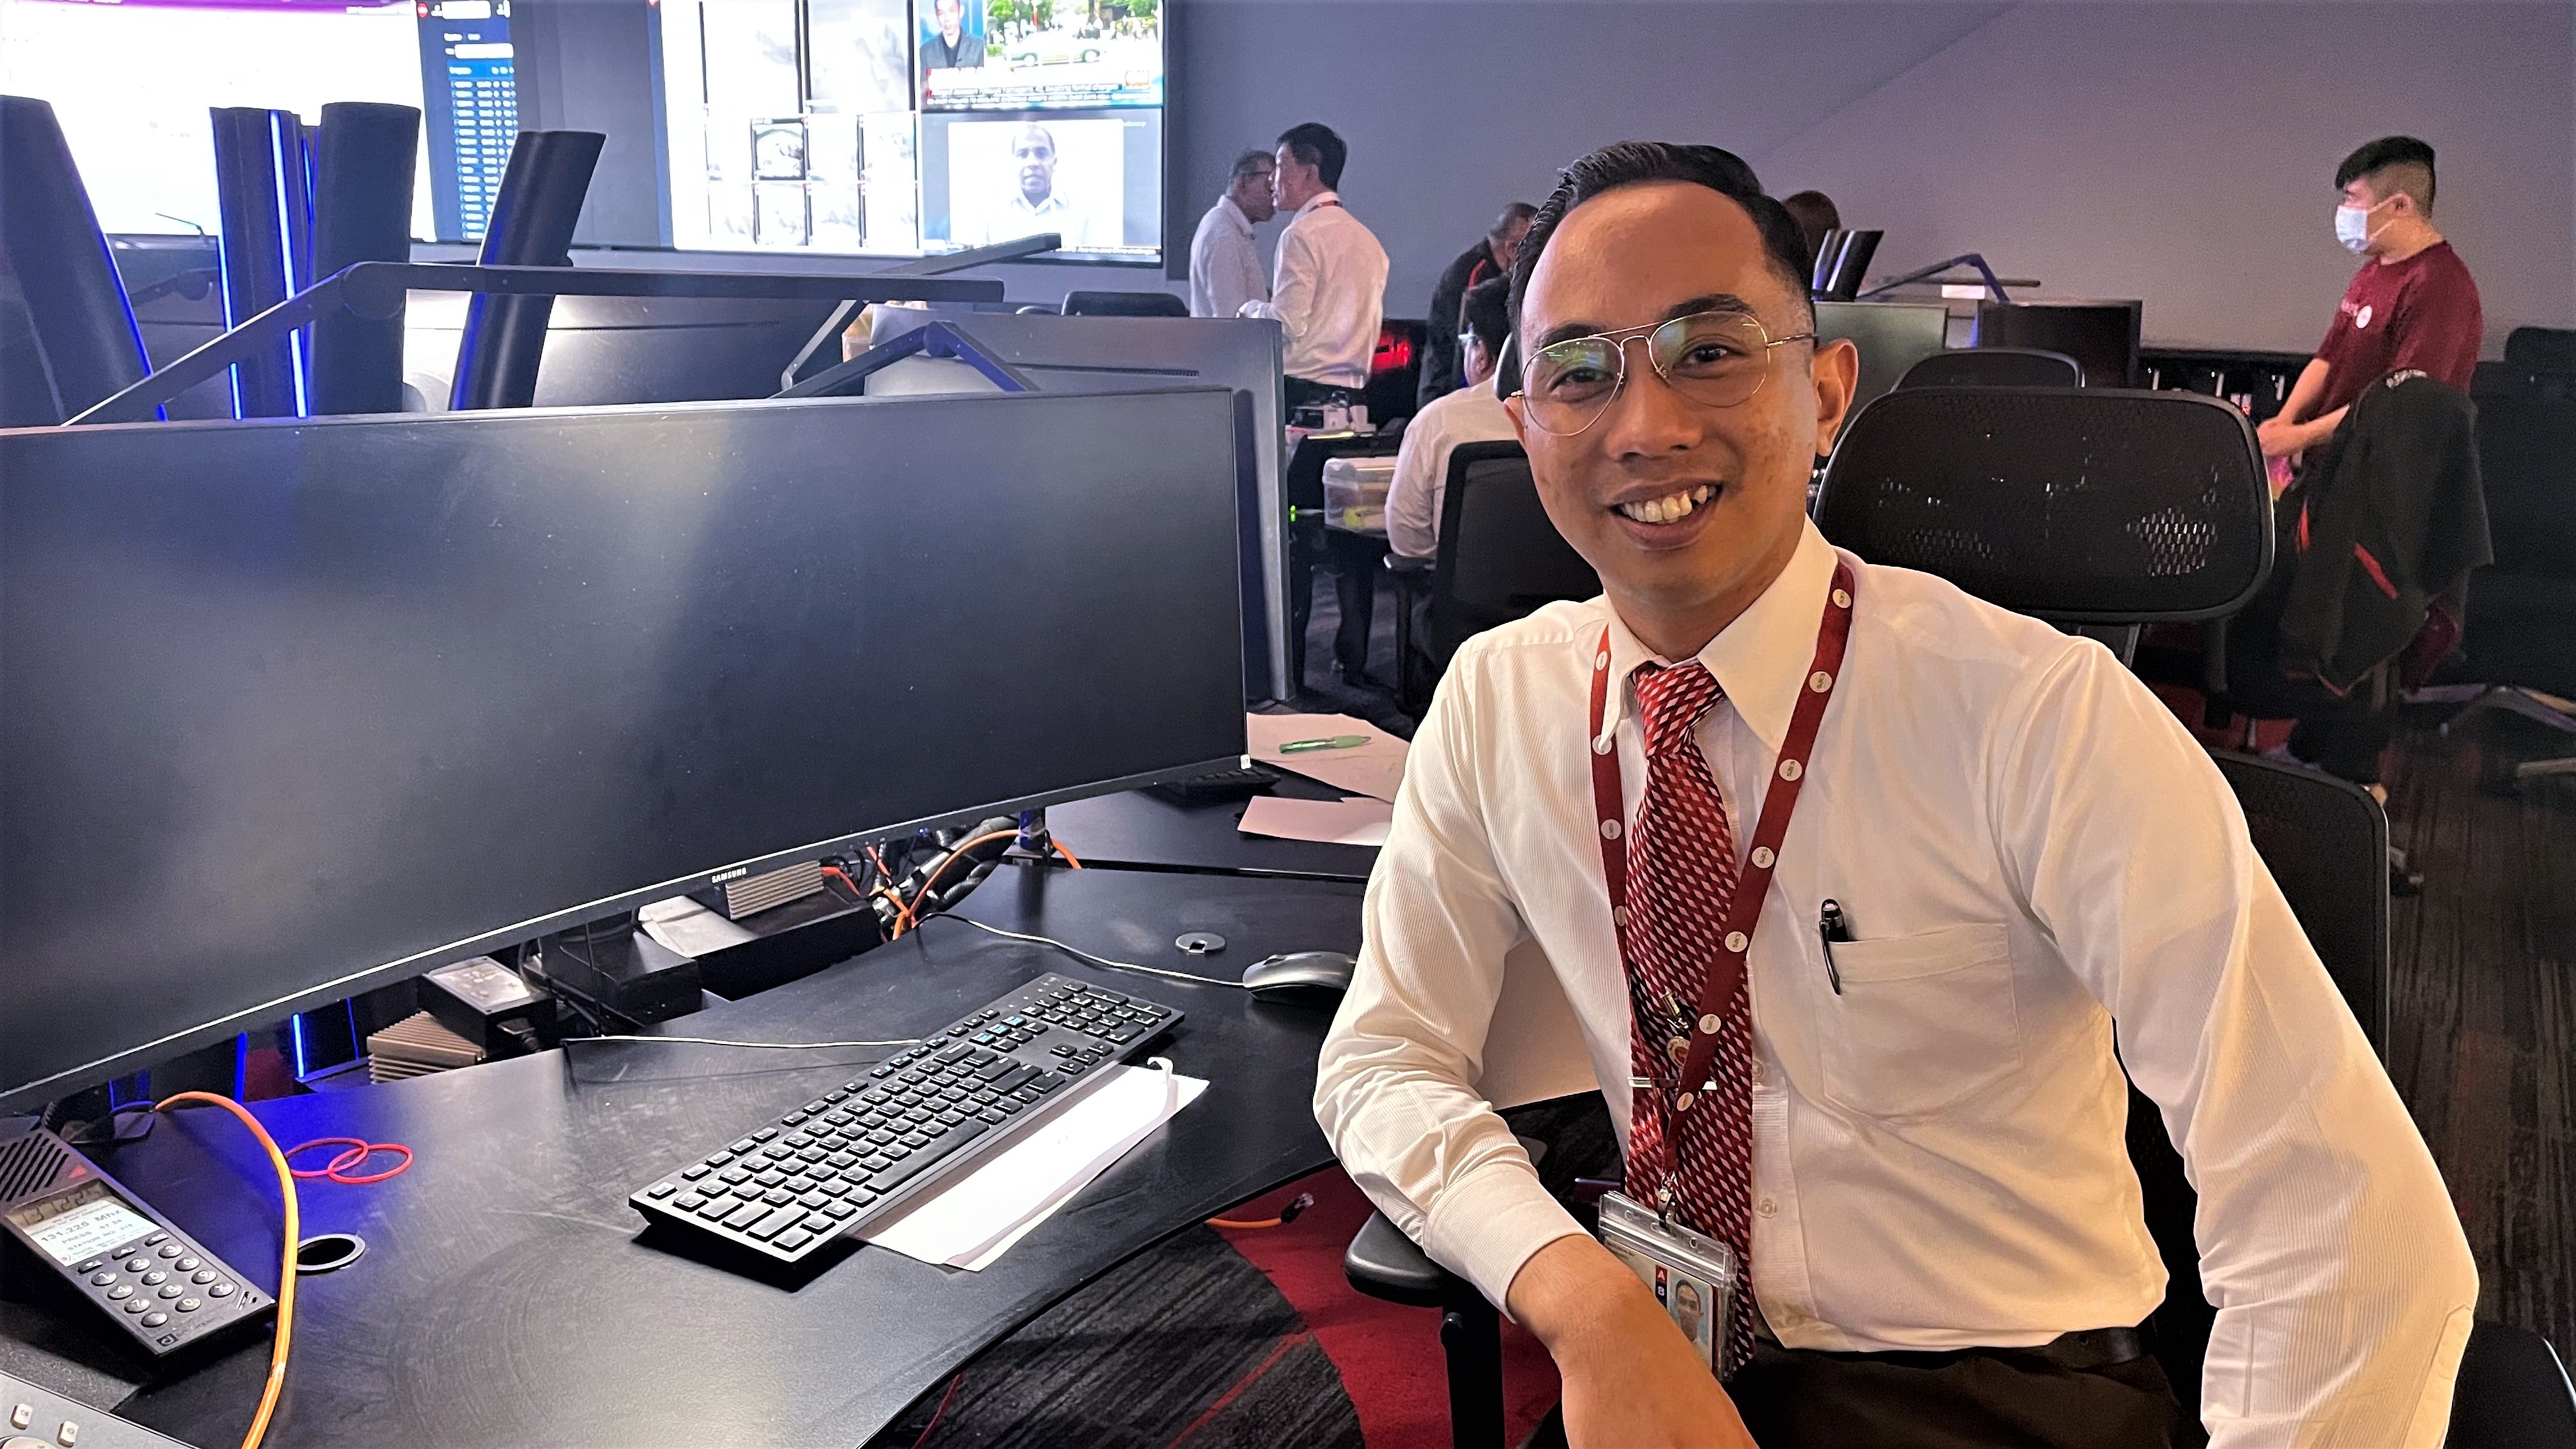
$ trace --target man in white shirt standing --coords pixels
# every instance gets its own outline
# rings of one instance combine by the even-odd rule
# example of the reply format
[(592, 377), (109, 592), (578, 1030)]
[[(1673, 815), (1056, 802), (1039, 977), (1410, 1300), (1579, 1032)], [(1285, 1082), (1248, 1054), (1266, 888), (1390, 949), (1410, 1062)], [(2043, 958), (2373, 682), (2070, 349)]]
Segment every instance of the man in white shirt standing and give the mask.
[(1493, 386), (1493, 376), (1509, 327), (1509, 279), (1496, 276), (1467, 291), (1461, 309), (1464, 333), (1460, 340), (1466, 386), (1439, 396), (1420, 409), (1404, 432), (1386, 502), (1386, 520), (1391, 552), (1405, 557), (1428, 558), (1435, 555), (1451, 454), (1460, 443), (1514, 440), (1514, 426)]
[(1278, 240), (1271, 300), (1245, 304), (1241, 315), (1276, 318), (1285, 329), (1286, 402), (1291, 410), (1311, 404), (1356, 402), (1366, 386), (1381, 326), (1388, 259), (1376, 237), (1350, 214), (1335, 191), (1347, 158), (1347, 145), (1326, 125), (1310, 122), (1293, 127), (1279, 137), (1275, 154), (1274, 200), (1278, 208), (1294, 215)]
[(1236, 318), (1245, 303), (1266, 301), (1270, 292), (1252, 229), (1277, 214), (1272, 198), (1273, 156), (1267, 152), (1249, 149), (1234, 161), (1227, 190), (1198, 223), (1190, 252), (1189, 299), (1192, 317)]
[[(1516, 330), (1528, 361), (1510, 408), (1551, 520), (1602, 577), (1605, 595), (1478, 635), (1459, 652), (1418, 735), (1366, 905), (1363, 959), (1321, 1057), (1317, 1113), (1351, 1175), (1395, 1222), (1534, 1332), (1562, 1371), (1564, 1433), (1575, 1449), (1695, 1445), (2134, 1446), (2200, 1443), (2137, 1334), (2166, 1286), (2123, 1142), (2127, 1075), (2157, 1104), (2197, 1183), (2202, 1283), (2217, 1309), (2200, 1402), (2215, 1445), (2438, 1445), (2476, 1294), (2474, 1267), (2436, 1169), (2390, 1083), (2250, 843), (2232, 792), (2188, 733), (2102, 646), (1976, 601), (1936, 578), (1839, 556), (1804, 518), (1806, 476), (1843, 421), (1858, 367), (1848, 343), (1816, 343), (1796, 226), (1736, 156), (1708, 147), (1625, 142), (1578, 161), (1540, 215), (1515, 269)], [(1627, 1194), (1732, 1248), (1745, 1268), (1719, 1381), (1647, 1287), (1552, 1199), (1478, 1087), (1508, 951), (1541, 952), (1579, 1027), (1548, 1045), (1588, 1059), (1623, 1135)]]

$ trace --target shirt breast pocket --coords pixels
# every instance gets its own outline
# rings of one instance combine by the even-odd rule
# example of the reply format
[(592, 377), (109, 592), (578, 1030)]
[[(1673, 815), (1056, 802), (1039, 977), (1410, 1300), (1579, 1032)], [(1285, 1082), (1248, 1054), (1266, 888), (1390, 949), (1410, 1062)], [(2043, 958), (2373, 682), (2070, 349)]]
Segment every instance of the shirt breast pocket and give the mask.
[(1891, 1119), (1920, 1116), (1955, 1104), (2020, 1069), (2022, 1054), (2008, 931), (1999, 924), (1970, 924), (1893, 938), (1836, 943), (1831, 947), (1843, 994), (1822, 996), (1821, 1051), (1827, 1095), (1841, 1105), (1867, 1116)]

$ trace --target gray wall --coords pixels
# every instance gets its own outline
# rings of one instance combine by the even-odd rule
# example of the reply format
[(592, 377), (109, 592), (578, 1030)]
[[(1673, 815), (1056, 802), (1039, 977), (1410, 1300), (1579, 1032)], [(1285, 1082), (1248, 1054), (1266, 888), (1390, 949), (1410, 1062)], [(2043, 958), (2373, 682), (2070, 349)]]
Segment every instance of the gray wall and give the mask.
[(2332, 168), (2357, 143), (2390, 131), (2423, 135), (2442, 155), (2439, 219), (2482, 285), (2492, 354), (2513, 324), (2576, 325), (2576, 4), (2551, 3), (2080, 3), (1850, 3), (1414, 0), (1184, 0), (1176, 87), (1182, 172), (1175, 207), (1191, 221), (1215, 196), (1232, 153), (1310, 117), (1334, 125), (1353, 145), (1345, 200), (1389, 247), (1391, 314), (1420, 315), (1437, 274), (1506, 199), (1542, 199), (1555, 167), (1597, 143), (1634, 136), (1711, 141), (1743, 153), (1776, 194), (1816, 186), (1835, 196), (1847, 221), (1888, 231), (1873, 271), (1888, 274), (1973, 249), (2056, 295), (2143, 297), (2150, 340), (2304, 350), (2319, 340), (2353, 264), (2331, 239)]

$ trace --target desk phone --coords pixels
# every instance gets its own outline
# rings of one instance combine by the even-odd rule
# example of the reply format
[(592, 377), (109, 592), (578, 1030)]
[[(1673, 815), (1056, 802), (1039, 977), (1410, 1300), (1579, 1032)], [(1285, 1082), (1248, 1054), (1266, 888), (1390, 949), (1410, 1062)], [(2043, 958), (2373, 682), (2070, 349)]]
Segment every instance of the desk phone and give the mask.
[(0, 1144), (0, 1224), (29, 1258), (50, 1271), (146, 1354), (164, 1358), (269, 1312), (274, 1300), (156, 1213), (54, 1133), (40, 1129)]

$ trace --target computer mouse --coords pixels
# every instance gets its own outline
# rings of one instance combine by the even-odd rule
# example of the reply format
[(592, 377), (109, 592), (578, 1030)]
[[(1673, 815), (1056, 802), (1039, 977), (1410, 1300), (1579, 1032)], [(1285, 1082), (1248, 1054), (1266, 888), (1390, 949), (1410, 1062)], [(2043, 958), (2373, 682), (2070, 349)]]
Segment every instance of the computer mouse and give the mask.
[(1242, 974), (1242, 983), (1259, 997), (1288, 999), (1338, 996), (1347, 991), (1356, 969), (1356, 959), (1346, 954), (1324, 951), (1306, 951), (1272, 955), (1249, 965)]

